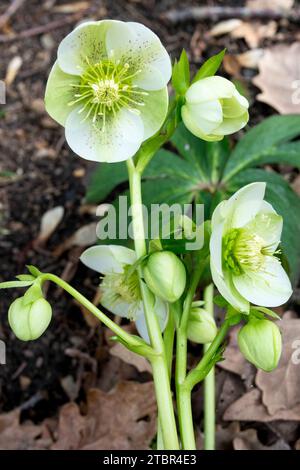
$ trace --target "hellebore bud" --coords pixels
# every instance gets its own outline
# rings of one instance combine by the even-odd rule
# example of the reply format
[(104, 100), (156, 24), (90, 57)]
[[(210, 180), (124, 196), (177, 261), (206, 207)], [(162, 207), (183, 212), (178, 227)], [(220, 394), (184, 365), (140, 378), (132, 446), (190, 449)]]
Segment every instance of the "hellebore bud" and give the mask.
[(17, 338), (23, 341), (28, 341), (37, 339), (45, 332), (51, 320), (52, 314), (52, 309), (50, 304), (42, 297), (31, 303), (25, 304), (24, 301), (24, 297), (20, 297), (13, 302), (9, 308), (8, 317), (9, 324)]
[(217, 333), (217, 329), (213, 316), (205, 310), (201, 308), (192, 308), (189, 317), (187, 331), (187, 335), (189, 340), (200, 344), (204, 344), (212, 342)]
[(275, 323), (266, 319), (251, 318), (247, 324), (242, 327), (238, 334), (238, 344), (241, 351), (247, 360), (253, 364), (258, 368), (268, 372), (277, 367), (281, 355), (282, 341), (280, 331)]
[(201, 79), (190, 86), (185, 95), (186, 102), (182, 108), (182, 118), (185, 125), (193, 134), (207, 141), (218, 141), (223, 139), (224, 135), (228, 135), (238, 131), (246, 125), (249, 117), (248, 112), (248, 103), (247, 99), (240, 95), (233, 83), (222, 77), (214, 76)]
[(184, 264), (181, 261), (173, 252), (167, 251), (159, 251), (150, 255), (144, 268), (144, 279), (149, 289), (158, 297), (168, 302), (172, 303), (180, 298), (185, 288), (186, 282), (186, 272)]

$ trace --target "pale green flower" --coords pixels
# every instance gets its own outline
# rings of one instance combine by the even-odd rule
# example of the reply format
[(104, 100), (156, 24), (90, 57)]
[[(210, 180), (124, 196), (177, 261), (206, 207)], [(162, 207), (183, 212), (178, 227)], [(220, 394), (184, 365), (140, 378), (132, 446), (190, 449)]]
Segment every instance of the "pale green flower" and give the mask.
[(167, 84), (171, 75), (171, 64), (169, 56), (159, 39), (150, 29), (138, 23), (109, 20), (82, 23), (64, 39), (59, 46), (57, 58), (49, 77), (46, 90), (45, 102), (48, 113), (58, 122), (65, 127), (66, 139), (73, 151), (85, 159), (96, 161), (115, 162), (125, 160), (133, 156), (144, 141), (156, 133), (164, 122), (168, 107), (168, 99)]
[(200, 80), (191, 85), (187, 91), (185, 97), (186, 101), (182, 109), (182, 118), (185, 125), (193, 134), (202, 139), (208, 141), (217, 141), (222, 140), (224, 136), (236, 132), (242, 128), (247, 124), (249, 118), (248, 109), (249, 104), (246, 98), (239, 93), (233, 83), (223, 77), (215, 76), (200, 79)]
[[(134, 251), (123, 246), (109, 245), (99, 245), (87, 249), (81, 256), (81, 261), (90, 268), (104, 275), (100, 284), (101, 298), (101, 304), (113, 313), (120, 316), (135, 321), (138, 332), (149, 343), (149, 339), (142, 300), (140, 290), (138, 275), (136, 270), (132, 269), (132, 265), (136, 262), (136, 256)], [(153, 296), (153, 309), (158, 319), (162, 332), (166, 325), (168, 318), (168, 304), (157, 297)]]
[(277, 214), (271, 205), (264, 200), (266, 184), (262, 182), (258, 182), (247, 185), (235, 193), (229, 200), (221, 202), (214, 211), (212, 218), (212, 232), (210, 242), (210, 259), (211, 271), (214, 282), (221, 294), (233, 307), (242, 312), (249, 312), (249, 302), (260, 306), (273, 307), (281, 305), (288, 300), (292, 292), (290, 281), (277, 256), (277, 248), (279, 244), (282, 230), (282, 217)]
[(189, 317), (188, 322), (187, 331), (187, 335), (189, 340), (200, 344), (206, 344), (212, 342), (215, 337), (217, 333), (217, 327), (214, 319), (212, 315), (203, 308), (196, 307), (192, 307)]
[(186, 270), (184, 265), (180, 259), (171, 251), (157, 251), (149, 256), (144, 266), (143, 273), (145, 281), (148, 287), (153, 293), (163, 300), (172, 303), (178, 300), (183, 293), (186, 285)]
[(267, 372), (271, 371), (276, 368), (280, 359), (282, 348), (282, 341), (280, 331), (276, 324), (266, 319), (260, 319), (252, 317), (246, 325), (242, 327), (238, 334), (238, 344), (241, 351), (247, 360), (259, 368)]
[(9, 309), (8, 316), (9, 325), (18, 339), (25, 341), (35, 340), (43, 334), (49, 325), (52, 317), (52, 309), (50, 304), (44, 298), (40, 298), (34, 301), (35, 302), (25, 303), (24, 297), (17, 298), (11, 305)]

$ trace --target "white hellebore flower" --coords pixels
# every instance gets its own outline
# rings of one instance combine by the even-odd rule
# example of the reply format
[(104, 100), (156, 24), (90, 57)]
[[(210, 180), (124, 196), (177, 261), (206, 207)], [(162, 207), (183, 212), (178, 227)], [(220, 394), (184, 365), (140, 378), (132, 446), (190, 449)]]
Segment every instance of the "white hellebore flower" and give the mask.
[[(135, 321), (138, 332), (147, 342), (150, 342), (148, 334), (137, 271), (132, 269), (132, 265), (136, 262), (136, 255), (134, 251), (126, 247), (114, 245), (94, 246), (85, 250), (80, 259), (88, 267), (104, 275), (100, 284), (101, 298), (101, 304), (107, 309), (115, 314)], [(159, 323), (162, 331), (164, 330), (168, 319), (168, 304), (157, 297), (153, 295), (153, 309), (158, 318)]]
[(51, 117), (65, 127), (66, 139), (73, 151), (83, 158), (94, 161), (113, 162), (125, 160), (133, 156), (144, 141), (156, 133), (162, 125), (166, 117), (168, 106), (167, 84), (171, 75), (171, 64), (170, 57), (157, 36), (148, 28), (138, 23), (109, 20), (84, 22), (63, 39), (58, 49), (57, 59), (50, 74), (47, 85), (45, 99), (46, 108)]
[(221, 202), (214, 211), (212, 218), (212, 232), (210, 242), (211, 273), (215, 284), (222, 295), (233, 307), (242, 312), (249, 313), (249, 302), (256, 305), (270, 307), (279, 306), (288, 300), (292, 292), (290, 281), (277, 256), (276, 250), (280, 241), (282, 229), (282, 217), (277, 214), (271, 205), (264, 200), (266, 184), (262, 182), (258, 182), (247, 185), (235, 193), (229, 200)]
[(248, 109), (249, 105), (247, 99), (240, 94), (233, 83), (223, 77), (215, 76), (200, 79), (200, 80), (191, 85), (187, 91), (185, 96), (186, 102), (182, 108), (182, 118), (185, 125), (193, 134), (202, 139), (208, 141), (217, 141), (222, 140), (224, 136), (236, 132), (242, 128), (247, 124), (249, 118)]

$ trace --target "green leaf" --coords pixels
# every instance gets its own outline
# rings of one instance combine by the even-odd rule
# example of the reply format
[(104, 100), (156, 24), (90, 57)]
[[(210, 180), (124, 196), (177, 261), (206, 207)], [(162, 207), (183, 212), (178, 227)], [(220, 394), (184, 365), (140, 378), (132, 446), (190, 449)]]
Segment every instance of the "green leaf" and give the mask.
[(34, 266), (32, 265), (26, 265), (26, 266), (28, 270), (35, 278), (41, 275), (42, 274), (40, 270)]
[(204, 63), (200, 68), (193, 79), (192, 82), (193, 83), (197, 82), (198, 80), (212, 76), (217, 72), (223, 60), (226, 50), (227, 49), (223, 49), (221, 52), (211, 57), (207, 60)]
[(41, 287), (41, 283), (37, 280), (26, 292), (24, 295), (24, 299), (23, 301), (24, 305), (27, 305), (43, 297), (43, 293)]
[(173, 67), (172, 78), (172, 85), (176, 92), (180, 95), (184, 95), (190, 84), (190, 67), (188, 57), (186, 52), (183, 48), (180, 58), (178, 62), (176, 61)]
[(119, 163), (105, 164), (99, 164), (93, 174), (87, 190), (86, 199), (86, 203), (98, 203), (102, 201), (112, 192), (115, 187), (124, 182), (128, 180), (127, 170), (125, 162), (117, 162)]
[(18, 288), (27, 287), (32, 285), (33, 281), (6, 281), (8, 282), (4, 282), (0, 283), (0, 289), (13, 288)]
[(279, 145), (278, 147), (271, 150), (269, 154), (262, 156), (259, 161), (260, 165), (269, 163), (270, 164), (277, 163), (295, 167), (300, 169), (300, 141), (295, 141)]
[(300, 246), (299, 242), (300, 232), (300, 199), (285, 180), (278, 173), (270, 172), (260, 169), (247, 169), (231, 180), (227, 185), (227, 190), (231, 193), (233, 193), (243, 186), (250, 183), (262, 181), (267, 183), (266, 192), (266, 199), (283, 218), (282, 249), (287, 258), (289, 264), (291, 279), (295, 282), (298, 278), (300, 263)]
[(21, 281), (34, 281), (36, 278), (34, 276), (26, 274), (20, 274), (22, 275), (17, 275), (16, 278)]
[(279, 116), (275, 115), (265, 120), (247, 132), (244, 136), (238, 143), (232, 153), (225, 167), (223, 181), (226, 182), (228, 181), (245, 168), (265, 163), (267, 161), (275, 161), (269, 158), (272, 154), (276, 155), (276, 150), (283, 144), (294, 138), (300, 134), (300, 115), (291, 115)]

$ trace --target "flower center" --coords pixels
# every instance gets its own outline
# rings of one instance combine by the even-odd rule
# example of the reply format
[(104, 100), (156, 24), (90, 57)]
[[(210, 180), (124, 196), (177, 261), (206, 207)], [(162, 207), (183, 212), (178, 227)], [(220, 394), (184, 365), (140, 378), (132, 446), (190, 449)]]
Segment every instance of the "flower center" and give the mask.
[(140, 112), (139, 108), (145, 105), (144, 101), (148, 93), (139, 89), (137, 86), (132, 83), (133, 78), (141, 72), (141, 70), (133, 71), (128, 63), (123, 64), (119, 61), (105, 60), (95, 64), (90, 64), (89, 60), (86, 59), (88, 66), (82, 75), (80, 83), (71, 85), (74, 89), (74, 99), (68, 103), (70, 107), (76, 104), (81, 105), (78, 112), (84, 115), (84, 120), (91, 117), (94, 124), (98, 118), (102, 123), (101, 127), (104, 132), (106, 122), (110, 117), (115, 115), (121, 108), (125, 108), (134, 113), (139, 114)]
[(267, 250), (263, 239), (257, 235), (250, 232), (250, 231), (243, 229), (233, 229), (224, 237), (223, 244), (223, 257), (225, 266), (235, 274), (239, 275), (243, 273), (245, 269), (248, 269), (256, 272), (260, 270), (264, 264), (266, 255), (268, 255)]
[(132, 266), (130, 265), (124, 267), (123, 273), (113, 273), (105, 275), (100, 286), (103, 296), (107, 302), (108, 302), (112, 305), (116, 305), (117, 303), (124, 302), (132, 305), (131, 309), (129, 309), (129, 316), (134, 319), (136, 309), (142, 298), (141, 295), (138, 275), (136, 270), (132, 271)]

